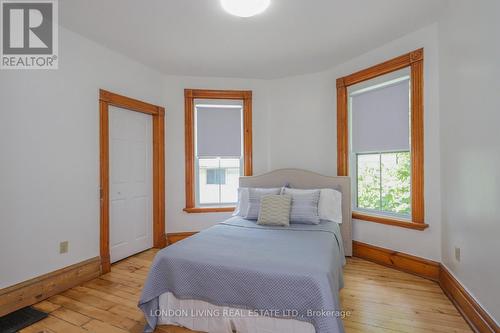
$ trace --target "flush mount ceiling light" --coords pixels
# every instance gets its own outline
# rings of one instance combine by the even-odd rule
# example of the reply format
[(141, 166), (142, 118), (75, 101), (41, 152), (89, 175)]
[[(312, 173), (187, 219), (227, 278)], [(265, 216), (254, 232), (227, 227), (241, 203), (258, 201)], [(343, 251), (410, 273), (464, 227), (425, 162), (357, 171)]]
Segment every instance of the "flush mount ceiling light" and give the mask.
[(224, 10), (233, 15), (241, 17), (250, 17), (261, 13), (266, 10), (270, 3), (270, 0), (221, 0), (221, 4)]

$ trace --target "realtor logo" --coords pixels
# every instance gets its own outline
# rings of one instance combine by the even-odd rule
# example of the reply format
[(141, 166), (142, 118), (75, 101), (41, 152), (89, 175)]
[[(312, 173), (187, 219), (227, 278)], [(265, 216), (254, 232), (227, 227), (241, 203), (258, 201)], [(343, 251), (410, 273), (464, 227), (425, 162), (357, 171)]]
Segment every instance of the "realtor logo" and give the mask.
[(58, 65), (58, 25), (57, 0), (33, 0), (29, 1), (1, 0), (1, 12), (0, 16), (2, 20), (1, 29), (1, 58), (0, 69), (57, 69)]

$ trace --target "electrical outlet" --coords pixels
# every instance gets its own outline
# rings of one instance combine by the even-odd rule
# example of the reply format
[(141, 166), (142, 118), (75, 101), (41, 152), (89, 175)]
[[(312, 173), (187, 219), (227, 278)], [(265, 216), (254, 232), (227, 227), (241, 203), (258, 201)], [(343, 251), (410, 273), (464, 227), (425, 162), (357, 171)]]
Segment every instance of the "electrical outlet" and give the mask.
[(60, 254), (67, 253), (68, 251), (69, 244), (68, 241), (62, 241), (61, 243), (60, 241), (60, 245), (59, 250)]
[(460, 262), (461, 256), (461, 249), (459, 247), (455, 247), (455, 259), (459, 262)]

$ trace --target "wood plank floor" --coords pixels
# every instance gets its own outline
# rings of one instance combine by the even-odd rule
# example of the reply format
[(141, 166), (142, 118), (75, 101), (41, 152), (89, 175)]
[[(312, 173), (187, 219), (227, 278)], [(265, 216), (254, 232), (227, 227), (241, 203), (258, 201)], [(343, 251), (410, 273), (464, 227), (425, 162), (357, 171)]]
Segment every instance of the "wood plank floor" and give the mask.
[[(341, 301), (343, 309), (353, 313), (344, 320), (346, 332), (350, 333), (367, 332), (406, 332), (410, 333), (439, 332), (445, 333), (456, 332), (472, 332), (464, 320), (436, 283), (356, 258), (351, 258), (345, 268), (345, 287), (341, 292)], [(114, 264), (111, 272), (39, 303), (35, 307), (50, 313), (49, 317), (21, 331), (23, 333), (76, 333), (101, 332), (110, 333), (141, 332), (144, 325), (143, 315), (136, 306), (143, 283), (156, 250), (149, 250)], [(155, 332), (186, 333), (193, 331), (177, 327), (163, 326), (157, 328)]]

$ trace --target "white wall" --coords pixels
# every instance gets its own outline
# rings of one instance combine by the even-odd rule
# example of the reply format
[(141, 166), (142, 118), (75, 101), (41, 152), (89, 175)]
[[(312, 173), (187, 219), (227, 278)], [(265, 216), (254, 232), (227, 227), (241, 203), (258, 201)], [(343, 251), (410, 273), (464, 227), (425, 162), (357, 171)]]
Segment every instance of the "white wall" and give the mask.
[[(0, 71), (0, 157), (0, 288), (94, 257), (99, 255), (99, 146), (98, 89), (102, 88), (166, 107), (166, 215), (168, 232), (200, 230), (227, 218), (228, 214), (187, 214), (182, 211), (184, 207), (184, 88), (233, 89), (253, 89), (254, 169), (256, 173), (268, 170), (266, 91), (264, 81), (254, 80), (165, 76), (161, 74), (61, 27), (60, 32), (60, 61), (58, 71)], [(58, 253), (59, 241), (69, 240), (69, 252), (62, 255)]]
[[(120, 55), (64, 29), (60, 28), (60, 61), (58, 70), (21, 70), (0, 71), (0, 225), (0, 288), (94, 257), (99, 255), (99, 225), (98, 102), (98, 89), (102, 88), (157, 103), (163, 102), (163, 77), (155, 72)], [(69, 253), (59, 255), (59, 241), (69, 240)]]
[[(498, 40), (500, 25), (498, 18), (500, 11), (500, 2), (495, 0), (469, 1), (464, 0), (453, 2), (440, 24), (439, 42), (440, 46), (442, 187), (443, 191), (443, 213), (442, 252), (443, 262), (461, 282), (494, 317), (500, 320), (500, 291), (499, 287), (500, 261), (498, 257), (500, 253), (500, 173), (499, 169), (500, 161), (500, 44)], [(455, 260), (454, 251), (455, 246), (461, 248), (461, 261)]]
[(318, 73), (293, 77), (270, 81), (268, 98), (269, 108), (269, 138), (269, 169), (286, 168), (302, 168), (318, 172), (327, 175), (336, 175), (336, 121), (335, 96), (336, 92), (334, 76), (329, 72)]
[[(22, 281), (89, 258), (99, 255), (99, 232), (98, 89), (102, 88), (166, 107), (166, 227), (168, 232), (199, 230), (206, 228), (228, 217), (230, 213), (208, 214), (188, 214), (182, 211), (185, 206), (184, 167), (184, 88), (227, 89), (247, 89), (253, 91), (253, 121), (254, 173), (260, 173), (268, 170), (267, 122), (266, 81), (238, 79), (165, 76), (65, 29), (60, 29), (60, 69), (53, 71), (0, 71), (0, 145), (2, 154), (0, 192), (0, 243), (2, 247), (0, 254), (0, 288)], [(59, 255), (58, 243), (69, 239), (70, 249), (68, 254)]]
[(184, 132), (184, 88), (215, 89), (253, 90), (253, 165), (254, 173), (260, 173), (268, 170), (268, 138), (267, 134), (268, 130), (267, 122), (268, 112), (266, 82), (261, 80), (255, 80), (224, 78), (211, 78), (167, 76), (164, 89), (166, 112), (166, 228), (168, 233), (187, 231), (198, 231), (211, 226), (230, 217), (231, 213), (221, 213), (189, 214), (184, 212), (185, 204), (185, 190), (184, 159), (185, 155)]
[[(500, 179), (498, 168), (500, 157), (498, 87), (500, 50), (498, 45), (490, 36), (500, 30), (494, 14), (499, 12), (498, 2), (483, 0), (488, 6), (479, 7), (465, 1), (455, 2), (439, 26), (433, 25), (401, 38), (325, 72), (268, 81), (240, 79), (165, 76), (62, 28), (60, 32), (60, 69), (55, 71), (0, 71), (0, 288), (99, 255), (98, 88), (104, 88), (166, 107), (166, 205), (167, 232), (194, 231), (208, 227), (226, 218), (229, 214), (187, 214), (182, 211), (185, 205), (184, 170), (184, 88), (235, 89), (253, 89), (254, 173), (259, 173), (282, 167), (299, 167), (330, 175), (336, 175), (336, 104), (335, 79), (420, 47), (425, 47), (425, 176), (426, 222), (431, 226), (423, 232), (360, 221), (354, 222), (354, 239), (364, 242), (439, 261), (442, 253), (443, 261), (490, 312), (498, 317), (500, 295), (496, 283), (500, 271), (499, 262), (495, 257), (498, 252)], [(69, 254), (58, 255), (58, 243), (63, 240), (70, 240)], [(462, 260), (459, 264), (452, 258), (455, 245), (462, 248)], [(441, 212), (441, 193), (443, 193), (443, 212)]]
[(196, 231), (209, 227), (229, 217), (230, 213), (187, 214), (181, 210), (185, 207), (184, 154), (184, 109), (183, 88), (248, 89), (253, 90), (253, 163), (254, 175), (278, 168), (298, 167), (332, 175), (336, 172), (335, 110), (331, 108), (334, 103), (335, 80), (331, 81), (331, 76), (321, 73), (316, 75), (273, 81), (238, 79), (183, 77), (166, 77), (166, 102), (167, 110), (166, 159), (167, 200), (166, 214), (167, 232)]
[(336, 79), (424, 46), (425, 113), (425, 178), (426, 222), (431, 226), (424, 231), (418, 231), (362, 221), (354, 221), (353, 238), (363, 242), (435, 260), (440, 260), (440, 241), (441, 219), (440, 196), (440, 162), (439, 139), (439, 103), (437, 25), (431, 25), (376, 49), (341, 65), (324, 72), (275, 80), (270, 82), (268, 97), (269, 103), (269, 121), (268, 128), (282, 130), (269, 130), (269, 163), (270, 169), (285, 167), (296, 167), (309, 169), (328, 175), (336, 175)]
[[(167, 222), (167, 232), (194, 231), (213, 225), (231, 214), (189, 214), (181, 212), (184, 205), (184, 133), (183, 129), (184, 115), (182, 89), (196, 83), (202, 87), (206, 86), (237, 89), (246, 88), (254, 90), (254, 173), (289, 167), (302, 168), (328, 175), (336, 175), (336, 78), (343, 76), (421, 47), (425, 48), (424, 70), (425, 80), (425, 175), (426, 222), (431, 226), (425, 232), (362, 221), (354, 221), (354, 239), (367, 243), (439, 261), (441, 257), (440, 148), (439, 143), (439, 99), (437, 25), (433, 25), (412, 33), (339, 66), (323, 72), (267, 81), (191, 78), (169, 78), (167, 105)], [(179, 85), (181, 79), (185, 82)]]
[[(0, 211), (1, 217), (0, 288), (99, 255), (98, 140), (98, 89), (102, 88), (166, 106), (166, 205), (167, 232), (196, 231), (210, 226), (228, 217), (229, 213), (189, 214), (182, 212), (185, 204), (184, 171), (184, 109), (183, 88), (235, 89), (253, 90), (254, 172), (259, 173), (282, 167), (304, 168), (331, 175), (336, 175), (336, 145), (335, 78), (419, 47), (422, 39), (426, 40), (426, 62), (435, 67), (432, 57), (435, 27), (431, 27), (383, 47), (342, 66), (322, 73), (271, 81), (237, 79), (164, 76), (61, 27), (60, 34), (60, 69), (55, 71), (0, 71), (0, 93), (1, 101), (0, 126), (1, 164)], [(439, 246), (438, 221), (434, 222), (436, 207), (431, 204), (427, 211), (431, 227), (427, 232), (417, 232), (363, 222), (355, 223), (355, 238), (366, 242), (436, 259)], [(58, 254), (58, 242), (70, 240), (69, 254)], [(434, 184), (433, 168), (437, 161), (431, 150), (426, 159), (434, 161), (426, 172)], [(429, 77), (428, 89), (436, 88), (435, 78)], [(430, 92), (430, 111), (437, 101)], [(435, 142), (430, 125), (428, 141)], [(430, 201), (439, 202), (439, 197), (430, 195)]]

